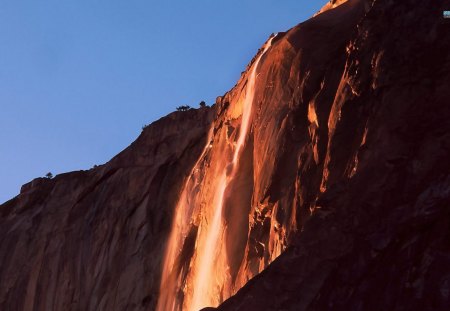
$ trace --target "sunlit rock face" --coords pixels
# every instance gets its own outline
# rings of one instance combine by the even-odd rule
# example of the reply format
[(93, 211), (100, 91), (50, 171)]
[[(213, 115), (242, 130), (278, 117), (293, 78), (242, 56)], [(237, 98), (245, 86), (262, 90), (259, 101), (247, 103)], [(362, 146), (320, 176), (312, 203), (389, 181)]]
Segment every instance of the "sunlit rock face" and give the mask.
[[(217, 102), (217, 114), (203, 155), (194, 167), (175, 212), (172, 234), (169, 240), (160, 292), (159, 310), (198, 310), (203, 307), (215, 306), (234, 293), (281, 254), (315, 208), (315, 203), (320, 193), (328, 186), (329, 178), (347, 178), (350, 174), (346, 167), (354, 164), (354, 139), (362, 139), (363, 132), (344, 143), (352, 149), (343, 151), (341, 164), (326, 166), (330, 133), (328, 123), (334, 98), (338, 90), (345, 66), (346, 48), (355, 25), (365, 11), (360, 2), (351, 1), (342, 9), (326, 12), (286, 33), (281, 33), (270, 39), (263, 47), (235, 87)], [(329, 176), (330, 169), (336, 176)]]
[[(238, 293), (220, 306), (220, 310), (450, 310), (450, 302), (450, 120), (450, 58), (450, 26), (442, 17), (442, 9), (450, 6), (450, 2), (398, 1), (377, 0), (372, 3), (360, 1), (349, 1), (316, 17), (286, 33), (300, 60), (287, 83), (299, 77), (292, 85), (292, 98), (299, 100), (290, 113), (296, 115), (290, 128), (298, 128), (289, 136), (292, 140), (285, 144), (287, 151), (282, 162), (286, 168), (276, 184), (282, 191), (296, 190), (292, 200), (302, 232), (288, 241), (288, 248), (265, 270), (246, 284)], [(295, 175), (296, 189), (281, 183), (288, 181), (289, 171)], [(356, 20), (350, 20), (355, 14), (350, 12), (361, 8), (362, 12)], [(302, 216), (310, 206), (312, 212), (310, 217)], [(297, 161), (289, 164), (289, 157), (299, 156)], [(276, 153), (279, 157), (284, 148), (279, 146)], [(341, 51), (339, 41), (344, 44), (345, 52)], [(310, 38), (302, 45), (301, 38)], [(280, 223), (285, 230), (290, 227)]]
[[(322, 13), (328, 10), (333, 9), (347, 1), (350, 1), (348, 0), (331, 0), (322, 7), (315, 15), (321, 14)], [(369, 0), (365, 2), (370, 2), (370, 0)]]
[(219, 98), (213, 107), (174, 113), (150, 125), (133, 144), (106, 164), (91, 170), (60, 175), (51, 180), (39, 179), (24, 186), (21, 194), (0, 207), (0, 310), (196, 310), (208, 306), (226, 310), (448, 310), (450, 297), (449, 204), (450, 95), (449, 26), (441, 20), (443, 3), (421, 1), (349, 0), (330, 2), (318, 15), (286, 32), (270, 37), (251, 62), (234, 88)]

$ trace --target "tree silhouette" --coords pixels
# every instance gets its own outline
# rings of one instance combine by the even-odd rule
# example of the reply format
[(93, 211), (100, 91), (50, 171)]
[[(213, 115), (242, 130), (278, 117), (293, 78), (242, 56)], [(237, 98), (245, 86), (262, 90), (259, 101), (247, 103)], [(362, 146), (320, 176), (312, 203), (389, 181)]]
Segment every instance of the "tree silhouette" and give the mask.
[(192, 108), (188, 105), (183, 105), (176, 108), (177, 111), (186, 111)]

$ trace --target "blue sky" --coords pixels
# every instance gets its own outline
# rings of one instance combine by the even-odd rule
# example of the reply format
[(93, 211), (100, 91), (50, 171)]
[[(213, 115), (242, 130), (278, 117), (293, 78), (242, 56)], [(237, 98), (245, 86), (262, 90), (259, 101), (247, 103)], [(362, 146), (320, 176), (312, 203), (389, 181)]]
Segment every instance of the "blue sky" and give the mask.
[(139, 135), (142, 125), (153, 122), (181, 105), (197, 106), (202, 99), (211, 104), (217, 96), (222, 95), (234, 85), (248, 62), (272, 32), (284, 31), (309, 17), (325, 4), (327, 0), (231, 0), (223, 1), (201, 0), (107, 0), (0, 0), (0, 204), (18, 194), (21, 185), (50, 171), (54, 174), (75, 170), (88, 169), (95, 164), (103, 164), (126, 147)]

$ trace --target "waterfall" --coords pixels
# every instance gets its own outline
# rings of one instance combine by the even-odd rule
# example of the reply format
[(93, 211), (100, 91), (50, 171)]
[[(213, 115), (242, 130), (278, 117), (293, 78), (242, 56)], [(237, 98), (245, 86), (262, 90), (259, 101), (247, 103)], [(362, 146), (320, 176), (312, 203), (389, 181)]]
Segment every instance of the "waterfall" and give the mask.
[[(209, 132), (207, 144), (185, 183), (176, 208), (164, 260), (157, 311), (195, 311), (208, 306), (216, 306), (231, 295), (231, 282), (223, 237), (225, 229), (222, 218), (225, 194), (228, 187), (235, 177), (238, 169), (239, 159), (242, 150), (245, 145), (250, 126), (257, 74), (256, 70), (262, 57), (269, 48), (274, 37), (270, 37), (263, 50), (252, 65), (248, 78), (242, 105), (242, 116), (239, 134), (231, 158), (226, 156), (224, 150), (213, 150), (213, 126)], [(191, 232), (196, 234), (195, 245), (189, 262), (183, 264), (183, 250), (188, 249), (188, 238)], [(216, 158), (214, 167), (210, 168), (205, 167), (205, 159), (215, 152)]]

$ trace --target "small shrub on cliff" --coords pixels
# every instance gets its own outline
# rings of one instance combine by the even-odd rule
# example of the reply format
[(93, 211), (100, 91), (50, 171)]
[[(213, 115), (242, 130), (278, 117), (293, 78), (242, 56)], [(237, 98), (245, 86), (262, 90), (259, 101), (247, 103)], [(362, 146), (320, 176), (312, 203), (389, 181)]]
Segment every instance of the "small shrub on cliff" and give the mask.
[(201, 101), (199, 104), (200, 107), (202, 108), (206, 107), (206, 105), (205, 101)]
[(50, 172), (48, 172), (45, 176), (46, 178), (51, 179), (53, 178), (53, 174)]
[(176, 108), (177, 111), (186, 111), (192, 108), (188, 105), (183, 105)]

